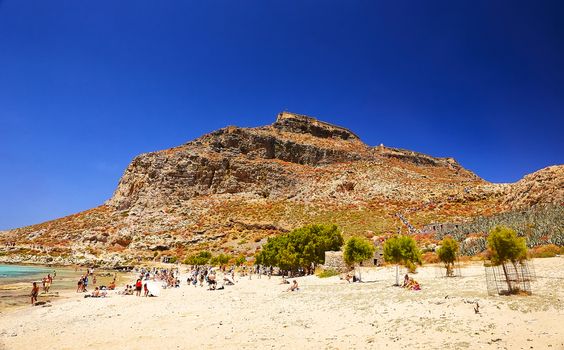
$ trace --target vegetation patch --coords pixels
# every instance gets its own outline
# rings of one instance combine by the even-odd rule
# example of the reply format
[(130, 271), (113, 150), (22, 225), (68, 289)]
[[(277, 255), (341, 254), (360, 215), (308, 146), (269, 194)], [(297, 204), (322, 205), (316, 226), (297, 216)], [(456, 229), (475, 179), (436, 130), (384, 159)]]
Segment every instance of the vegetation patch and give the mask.
[(331, 269), (325, 269), (327, 270), (322, 270), (316, 274), (320, 278), (326, 278), (335, 276), (339, 275), (339, 272), (335, 270)]

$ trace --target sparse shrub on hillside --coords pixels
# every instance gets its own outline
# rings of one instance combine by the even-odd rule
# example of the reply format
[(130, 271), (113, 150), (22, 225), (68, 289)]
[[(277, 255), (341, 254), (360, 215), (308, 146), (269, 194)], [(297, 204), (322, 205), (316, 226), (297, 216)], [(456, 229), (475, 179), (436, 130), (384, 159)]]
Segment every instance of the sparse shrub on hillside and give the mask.
[(559, 247), (553, 244), (548, 244), (550, 245), (545, 245), (536, 247), (529, 250), (529, 256), (532, 258), (544, 258), (555, 257), (556, 255), (563, 254), (564, 252), (564, 247)]
[(246, 257), (243, 255), (239, 255), (235, 260), (235, 264), (238, 266), (243, 265), (246, 261)]
[(436, 253), (434, 252), (425, 252), (427, 253), (422, 253), (422, 262), (426, 264), (432, 264), (439, 263), (440, 261)]
[(231, 256), (226, 254), (222, 254), (224, 253), (220, 254), (211, 258), (209, 262), (211, 265), (215, 266), (219, 266), (226, 265), (229, 261), (231, 258)]
[(325, 278), (332, 277), (340, 274), (336, 271), (331, 269), (326, 269), (328, 270), (323, 270), (316, 274), (320, 278)]
[(212, 254), (208, 251), (202, 251), (197, 254), (188, 257), (184, 260), (184, 264), (191, 265), (204, 265), (208, 264), (208, 263), (212, 257)]

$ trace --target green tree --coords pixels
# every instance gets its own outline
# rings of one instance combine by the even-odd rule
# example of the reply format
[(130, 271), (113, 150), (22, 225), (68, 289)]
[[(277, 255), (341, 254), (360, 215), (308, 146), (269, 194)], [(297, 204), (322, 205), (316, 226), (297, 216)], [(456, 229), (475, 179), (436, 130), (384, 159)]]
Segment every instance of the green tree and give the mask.
[(413, 265), (416, 263), (421, 264), (421, 253), (417, 246), (415, 241), (412, 237), (404, 235), (396, 235), (387, 239), (384, 244), (384, 260), (396, 264), (396, 285), (399, 285), (399, 265), (402, 264), (408, 266)]
[[(491, 260), (492, 264), (497, 266), (501, 265), (503, 269), (507, 284), (509, 289), (509, 293), (516, 293), (519, 289), (518, 285), (519, 279), (519, 274), (517, 268), (517, 263), (524, 261), (527, 257), (527, 251), (525, 239), (517, 236), (516, 232), (512, 229), (504, 226), (497, 226), (490, 231), (487, 241), (491, 254)], [(513, 284), (508, 272), (507, 263), (511, 262), (516, 272), (516, 279), (517, 285)]]
[(231, 257), (230, 255), (221, 253), (217, 257), (218, 264), (221, 266), (228, 264)]
[(210, 264), (214, 266), (222, 266), (227, 264), (231, 258), (231, 256), (226, 254), (221, 253), (221, 254), (212, 257), (209, 261)]
[(324, 257), (325, 251), (332, 250), (339, 250), (343, 243), (343, 237), (336, 225), (309, 225), (294, 230), (289, 233), (274, 237), (269, 238), (260, 251), (255, 256), (255, 261), (257, 264), (277, 266), (284, 270), (296, 271), (299, 267), (308, 270), (311, 266), (324, 263)]
[(447, 271), (447, 277), (454, 276), (454, 263), (456, 260), (459, 249), (459, 243), (451, 237), (448, 236), (443, 239), (441, 243), (441, 247), (437, 250), (437, 254), (440, 261), (443, 262), (445, 267)]
[(190, 265), (204, 265), (208, 264), (208, 263), (212, 257), (212, 254), (208, 251), (202, 251), (198, 253), (190, 256), (185, 259), (184, 263)]
[(375, 249), (374, 244), (368, 240), (362, 237), (352, 237), (346, 241), (344, 252), (344, 259), (347, 264), (351, 266), (357, 263), (359, 263), (373, 257)]
[(245, 263), (246, 261), (246, 257), (244, 255), (240, 255), (235, 259), (235, 263), (238, 267), (239, 266)]

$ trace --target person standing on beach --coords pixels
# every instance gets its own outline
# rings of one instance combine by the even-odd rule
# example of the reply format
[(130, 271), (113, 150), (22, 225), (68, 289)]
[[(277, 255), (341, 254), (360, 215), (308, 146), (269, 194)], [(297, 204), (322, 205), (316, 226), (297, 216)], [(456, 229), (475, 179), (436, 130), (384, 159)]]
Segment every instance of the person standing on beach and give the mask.
[(141, 279), (137, 279), (135, 287), (136, 292), (136, 296), (141, 296), (141, 294), (142, 284)]
[(88, 280), (88, 276), (86, 273), (83, 278), (83, 292), (87, 292)]
[(45, 285), (45, 292), (48, 293), (53, 280), (52, 276), (49, 273), (46, 278)]
[(37, 299), (39, 292), (39, 287), (36, 282), (33, 282), (33, 286), (31, 292), (31, 303), (33, 307), (37, 301)]
[(78, 281), (77, 286), (77, 291), (76, 291), (77, 293), (82, 291), (83, 284), (83, 280), (82, 275)]

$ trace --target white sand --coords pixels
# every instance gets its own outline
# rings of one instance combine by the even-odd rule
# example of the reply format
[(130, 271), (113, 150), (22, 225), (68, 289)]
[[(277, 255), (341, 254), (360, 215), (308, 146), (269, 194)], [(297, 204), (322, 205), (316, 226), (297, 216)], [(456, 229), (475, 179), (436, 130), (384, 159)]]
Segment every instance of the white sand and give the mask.
[[(164, 290), (159, 298), (112, 295), (107, 299), (75, 298), (54, 303), (51, 307), (35, 307), (0, 315), (0, 349), (177, 349), (210, 348), (262, 349), (266, 348), (309, 349), (356, 349), (360, 348), (383, 349), (564, 349), (564, 257), (534, 260), (538, 281), (533, 284), (533, 296), (491, 297), (487, 295), (484, 270), (480, 263), (464, 268), (462, 278), (435, 278), (435, 266), (424, 267), (414, 276), (422, 285), (422, 291), (409, 291), (391, 286), (395, 280), (393, 267), (379, 269), (371, 274), (378, 280), (374, 283), (348, 284), (335, 277), (322, 280), (313, 276), (298, 279), (301, 286), (300, 292), (283, 292), (288, 286), (278, 284), (280, 278), (240, 279), (237, 284), (220, 291), (208, 291), (183, 284), (179, 289)], [(480, 314), (474, 314), (474, 301), (480, 304)]]

